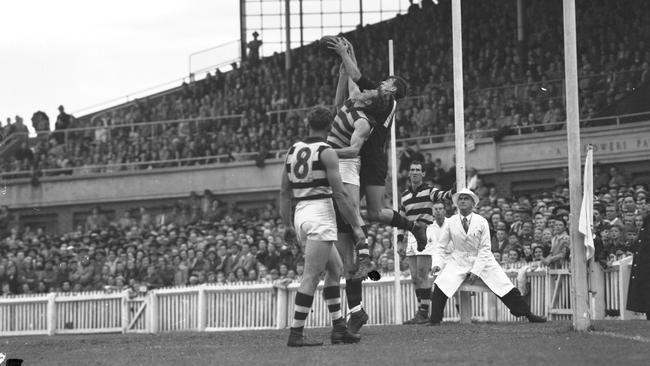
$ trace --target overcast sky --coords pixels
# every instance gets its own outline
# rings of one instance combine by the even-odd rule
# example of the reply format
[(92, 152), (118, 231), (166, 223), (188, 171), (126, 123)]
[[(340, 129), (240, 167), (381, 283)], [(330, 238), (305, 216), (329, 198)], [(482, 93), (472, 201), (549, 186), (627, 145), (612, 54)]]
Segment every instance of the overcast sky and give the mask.
[(0, 1), (0, 103), (0, 117), (4, 126), (8, 117), (19, 115), (31, 126), (30, 116), (37, 110), (45, 111), (53, 124), (56, 119), (58, 105), (63, 104), (69, 113), (166, 82), (180, 79), (188, 74), (188, 56), (193, 52), (239, 39), (238, 0), (113, 0), (109, 1), (59, 0)]
[[(230, 45), (192, 57), (192, 65), (194, 70), (238, 57), (239, 21), (239, 0), (0, 0), (0, 11), (0, 118), (4, 126), (8, 117), (21, 116), (32, 132), (30, 118), (35, 111), (42, 110), (48, 114), (52, 129), (56, 120), (58, 106), (63, 104), (67, 112), (80, 116), (90, 111), (86, 108), (109, 101), (114, 105), (117, 98), (124, 103), (127, 95), (169, 82), (164, 89), (180, 85), (181, 79), (189, 74), (189, 55), (197, 51), (234, 41)], [(407, 0), (364, 1), (364, 10), (382, 3), (385, 9), (397, 9), (400, 4), (408, 6)], [(249, 14), (257, 12), (273, 13), (282, 11), (278, 1), (269, 1), (265, 8), (249, 9)], [(364, 24), (380, 21), (379, 14), (364, 14)], [(358, 15), (351, 14), (342, 19), (344, 23), (356, 24)], [(268, 53), (273, 41), (268, 33), (263, 51)], [(357, 7), (358, 1), (345, 1), (344, 6)], [(265, 16), (266, 26), (274, 25), (271, 17)], [(380, 17), (385, 20), (397, 13), (392, 11)], [(340, 22), (336, 14), (325, 21)], [(257, 27), (255, 19), (249, 19), (249, 27)], [(313, 24), (317, 19), (306, 19), (305, 24)], [(338, 29), (330, 29), (324, 33), (338, 33)], [(339, 1), (331, 1), (331, 6), (339, 6)]]

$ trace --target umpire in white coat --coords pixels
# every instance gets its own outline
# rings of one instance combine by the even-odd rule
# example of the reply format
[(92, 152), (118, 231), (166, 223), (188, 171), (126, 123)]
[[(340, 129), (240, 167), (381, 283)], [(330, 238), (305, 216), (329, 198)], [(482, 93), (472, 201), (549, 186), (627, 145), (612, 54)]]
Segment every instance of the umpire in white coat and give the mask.
[[(473, 211), (479, 200), (475, 193), (466, 188), (454, 194), (452, 198), (454, 204), (458, 207), (459, 213), (449, 218), (447, 228), (442, 232), (439, 244), (436, 248), (437, 252), (446, 246), (452, 251), (443, 269), (438, 275), (435, 281), (435, 286), (432, 296), (432, 309), (429, 321), (431, 325), (438, 325), (442, 321), (444, 309), (448, 298), (454, 294), (466, 278), (471, 282), (479, 278), (494, 292), (509, 309), (514, 316), (526, 316), (530, 322), (545, 322), (546, 318), (532, 314), (529, 306), (524, 300), (518, 289), (514, 286), (492, 254), (491, 249), (490, 229), (487, 220)], [(443, 266), (442, 259), (442, 253), (435, 253), (433, 257), (432, 269), (435, 274)]]

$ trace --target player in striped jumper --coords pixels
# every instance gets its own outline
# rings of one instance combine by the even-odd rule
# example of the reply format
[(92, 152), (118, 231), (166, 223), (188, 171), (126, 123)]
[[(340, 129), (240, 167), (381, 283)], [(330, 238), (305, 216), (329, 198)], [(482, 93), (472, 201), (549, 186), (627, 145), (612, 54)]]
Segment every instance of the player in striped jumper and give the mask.
[[(318, 346), (324, 343), (303, 336), (304, 324), (312, 306), (314, 294), (320, 278), (321, 273), (325, 272), (323, 295), (331, 315), (333, 327), (330, 337), (332, 344), (359, 342), (360, 336), (350, 332), (341, 313), (340, 300), (340, 278), (343, 271), (343, 265), (337, 249), (334, 244), (337, 240), (336, 217), (332, 198), (335, 200), (344, 219), (352, 223), (352, 232), (356, 239), (361, 240), (366, 238), (356, 219), (356, 214), (348, 196), (343, 187), (339, 171), (339, 160), (333, 149), (324, 141), (331, 126), (332, 116), (328, 109), (323, 107), (315, 107), (307, 117), (310, 133), (308, 138), (293, 145), (288, 151), (282, 175), (280, 199), (280, 214), (286, 227), (285, 241), (295, 243), (297, 238), (305, 247), (305, 263), (303, 277), (295, 298), (295, 311), (288, 341), (289, 347)], [(292, 202), (295, 203), (295, 212), (291, 210)]]
[(402, 77), (392, 75), (382, 82), (373, 81), (361, 74), (356, 61), (352, 45), (343, 37), (327, 37), (328, 47), (336, 52), (340, 56), (347, 73), (363, 93), (374, 93), (382, 103), (377, 103), (375, 107), (367, 110), (367, 114), (376, 120), (376, 125), (361, 150), (361, 166), (360, 173), (361, 179), (362, 195), (365, 194), (369, 220), (376, 221), (413, 233), (419, 244), (424, 246), (427, 242), (426, 233), (426, 226), (421, 223), (408, 220), (395, 211), (383, 207), (383, 200), (385, 195), (388, 161), (386, 150), (387, 140), (398, 101), (406, 96), (407, 83)]
[[(359, 211), (360, 191), (360, 152), (365, 142), (370, 135), (375, 126), (375, 120), (366, 113), (381, 105), (382, 101), (374, 91), (360, 91), (357, 85), (348, 76), (343, 65), (340, 66), (335, 103), (338, 111), (333, 123), (333, 127), (328, 135), (328, 142), (335, 150), (340, 159), (341, 176), (344, 187), (351, 198), (357, 215), (358, 225), (364, 225)], [(345, 291), (351, 320), (348, 324), (348, 328), (355, 333), (368, 321), (368, 316), (363, 308), (362, 299), (362, 282), (371, 272), (378, 275), (370, 277), (378, 280), (379, 274), (374, 269), (366, 240), (355, 242), (352, 237), (350, 225), (337, 214), (338, 240), (336, 245), (344, 264), (346, 283)]]
[(434, 250), (434, 246), (438, 244), (438, 232), (446, 226), (444, 200), (451, 201), (452, 191), (445, 191), (432, 187), (428, 184), (423, 182), (424, 174), (422, 162), (414, 161), (410, 164), (409, 173), (409, 182), (408, 186), (401, 196), (400, 214), (412, 221), (416, 221), (427, 225), (428, 241), (425, 248), (418, 244), (413, 235), (408, 232), (398, 235), (402, 242), (406, 239), (406, 254), (418, 304), (418, 309), (414, 318), (405, 322), (404, 324), (428, 324), (431, 292), (432, 284), (429, 278)]

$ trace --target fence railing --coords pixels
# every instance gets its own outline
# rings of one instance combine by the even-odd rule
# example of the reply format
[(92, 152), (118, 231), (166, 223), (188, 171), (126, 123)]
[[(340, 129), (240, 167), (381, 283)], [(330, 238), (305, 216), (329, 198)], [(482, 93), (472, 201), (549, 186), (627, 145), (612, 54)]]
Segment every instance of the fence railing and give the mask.
[[(44, 335), (98, 333), (153, 333), (183, 331), (210, 331), (256, 329), (279, 329), (290, 326), (293, 316), (293, 300), (300, 284), (294, 282), (289, 284), (276, 283), (224, 285), (206, 284), (197, 286), (160, 289), (149, 292), (146, 296), (134, 296), (129, 292), (107, 294), (102, 292), (88, 293), (27, 295), (10, 298), (0, 298), (0, 336), (40, 334)], [(534, 313), (547, 316), (554, 320), (571, 318), (570, 286), (570, 274), (568, 269), (547, 269), (527, 273), (530, 291), (526, 296)], [(370, 317), (369, 325), (382, 325), (395, 324), (394, 297), (394, 281), (392, 276), (386, 276), (377, 282), (366, 282), (363, 287), (363, 300)], [(627, 319), (635, 318), (635, 313), (624, 311), (632, 257), (622, 260), (610, 269), (604, 270), (605, 293), (597, 300), (605, 303), (607, 315)], [(508, 309), (490, 292), (476, 292), (471, 297), (471, 318), (480, 321), (514, 322), (523, 320), (511, 315)], [(319, 284), (314, 298), (313, 311), (307, 319), (306, 327), (327, 327), (330, 323), (329, 312), (322, 299), (322, 284)], [(402, 319), (412, 318), (416, 307), (412, 281), (407, 277), (401, 277), (400, 290), (403, 304)], [(443, 319), (448, 322), (460, 320), (456, 295), (448, 300)], [(342, 312), (347, 313), (345, 291), (341, 291)], [(511, 280), (516, 284), (517, 270), (506, 272)], [(602, 319), (606, 314), (591, 314)]]

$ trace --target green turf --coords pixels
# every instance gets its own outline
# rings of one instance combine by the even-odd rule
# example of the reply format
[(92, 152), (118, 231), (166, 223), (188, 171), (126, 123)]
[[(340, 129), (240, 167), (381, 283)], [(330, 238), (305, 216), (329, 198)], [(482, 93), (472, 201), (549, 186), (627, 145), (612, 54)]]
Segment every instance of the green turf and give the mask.
[(34, 336), (0, 338), (0, 351), (12, 358), (23, 358), (25, 366), (38, 365), (206, 365), (390, 365), (549, 365), (650, 365), (650, 321), (600, 321), (594, 323), (595, 332), (587, 333), (572, 332), (570, 322), (498, 324), (477, 323), (468, 325), (445, 323), (439, 327), (416, 326), (389, 326), (367, 327), (362, 329), (363, 341), (356, 345), (329, 345), (328, 329), (312, 329), (307, 331), (311, 336), (325, 340), (326, 346), (300, 349), (286, 347), (288, 330), (276, 331), (254, 331), (203, 333), (170, 333), (158, 335), (139, 334)]

